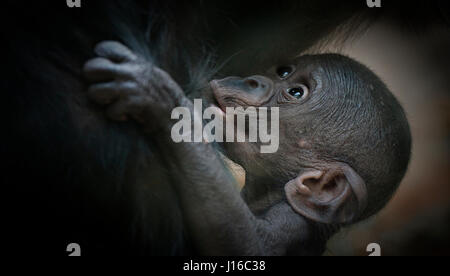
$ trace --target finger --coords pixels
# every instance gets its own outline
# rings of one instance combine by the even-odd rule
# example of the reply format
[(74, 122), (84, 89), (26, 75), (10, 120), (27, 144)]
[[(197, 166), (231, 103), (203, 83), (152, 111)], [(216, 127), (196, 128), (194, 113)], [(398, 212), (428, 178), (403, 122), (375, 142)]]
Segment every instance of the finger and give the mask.
[(132, 115), (132, 113), (134, 114), (138, 112), (136, 109), (139, 107), (136, 102), (135, 102), (129, 99), (131, 98), (126, 97), (120, 99), (114, 103), (106, 110), (106, 114), (111, 120), (118, 121), (124, 121), (128, 119), (128, 115)]
[(119, 97), (121, 91), (118, 84), (114, 82), (110, 82), (108, 83), (102, 83), (91, 85), (88, 90), (87, 94), (89, 99), (100, 105), (106, 105), (111, 103)]
[(170, 74), (158, 67), (154, 66), (151, 71), (152, 80), (152, 84), (160, 89), (165, 91), (169, 93), (170, 95), (174, 96), (181, 95), (182, 91), (178, 84), (173, 80)]
[(118, 75), (122, 74), (119, 66), (113, 63), (109, 60), (104, 58), (95, 58), (90, 60), (85, 64), (83, 68), (83, 72), (86, 78), (91, 81), (105, 81), (112, 80)]
[(101, 83), (95, 84), (90, 86), (88, 90), (88, 98), (99, 104), (104, 105), (112, 103), (115, 100), (120, 97), (131, 97), (139, 94), (139, 89), (135, 82), (115, 82)]
[(147, 100), (149, 99), (145, 100), (141, 97), (132, 95), (128, 97), (128, 108), (127, 113), (129, 117), (131, 117), (142, 124), (146, 120), (144, 120), (145, 115), (143, 111), (152, 108), (151, 103)]
[(103, 41), (98, 44), (95, 48), (95, 52), (98, 56), (110, 59), (115, 62), (132, 61), (137, 59), (137, 57), (129, 48), (122, 44), (116, 41)]
[(88, 61), (83, 68), (83, 72), (86, 78), (90, 81), (96, 82), (103, 81), (111, 81), (119, 78), (122, 79), (129, 79), (134, 77), (134, 72), (136, 72), (136, 65), (126, 64), (117, 64), (113, 63), (109, 60), (104, 58), (95, 58)]

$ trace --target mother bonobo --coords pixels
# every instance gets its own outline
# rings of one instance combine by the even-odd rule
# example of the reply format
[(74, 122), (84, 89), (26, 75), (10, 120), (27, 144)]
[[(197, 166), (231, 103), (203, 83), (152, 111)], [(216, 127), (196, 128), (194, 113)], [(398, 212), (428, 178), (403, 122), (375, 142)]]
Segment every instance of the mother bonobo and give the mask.
[[(203, 254), (254, 255), (321, 254), (328, 238), (342, 225), (348, 225), (364, 219), (380, 210), (390, 198), (403, 177), (409, 161), (411, 142), (409, 127), (401, 107), (385, 85), (369, 69), (349, 58), (333, 54), (300, 57), (285, 66), (276, 67), (263, 76), (253, 76), (246, 78), (231, 77), (211, 83), (213, 94), (219, 108), (227, 113), (217, 112), (216, 116), (225, 116), (225, 122), (231, 119), (229, 107), (278, 107), (280, 112), (279, 132), (280, 150), (271, 154), (260, 153), (261, 142), (225, 143), (226, 154), (245, 168), (247, 176), (242, 199), (227, 169), (211, 144), (183, 142), (177, 144), (171, 140), (171, 131), (175, 123), (169, 119), (174, 107), (183, 106), (194, 112), (193, 104), (167, 73), (147, 62), (117, 42), (105, 42), (96, 47), (100, 57), (89, 61), (85, 66), (85, 74), (94, 83), (89, 90), (90, 99), (106, 107), (108, 117), (119, 122), (132, 118), (140, 123), (147, 136), (156, 141), (165, 156), (167, 168), (173, 173), (173, 183), (178, 193), (187, 224), (196, 246)], [(226, 126), (224, 132), (230, 131)]]

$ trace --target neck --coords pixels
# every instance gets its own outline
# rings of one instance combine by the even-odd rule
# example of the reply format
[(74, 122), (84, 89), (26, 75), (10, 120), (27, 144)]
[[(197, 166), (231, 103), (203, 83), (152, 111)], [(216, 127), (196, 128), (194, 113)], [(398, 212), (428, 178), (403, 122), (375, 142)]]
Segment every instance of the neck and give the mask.
[[(242, 191), (242, 195), (245, 201), (254, 214), (258, 216), (266, 212), (267, 210), (281, 202), (286, 201), (284, 191), (284, 186), (277, 183), (274, 180), (267, 176), (259, 176), (247, 173), (246, 176), (246, 183)], [(339, 226), (327, 225), (314, 222), (298, 214), (298, 219), (302, 220), (301, 224), (303, 225), (304, 230), (301, 245), (293, 245), (291, 249), (288, 252), (289, 255), (319, 255), (323, 254), (326, 248), (327, 241), (339, 230)]]
[(339, 226), (334, 226), (317, 223), (314, 222), (302, 217), (306, 224), (305, 229), (306, 233), (300, 246), (293, 247), (288, 253), (288, 255), (293, 255), (314, 256), (323, 255), (325, 251), (328, 240), (339, 230)]
[(258, 214), (265, 211), (276, 204), (284, 199), (284, 191), (283, 187), (277, 187), (275, 181), (269, 177), (265, 176), (258, 176), (246, 173), (246, 180), (244, 188), (242, 190), (242, 196), (245, 201), (248, 205), (251, 210), (256, 214)]

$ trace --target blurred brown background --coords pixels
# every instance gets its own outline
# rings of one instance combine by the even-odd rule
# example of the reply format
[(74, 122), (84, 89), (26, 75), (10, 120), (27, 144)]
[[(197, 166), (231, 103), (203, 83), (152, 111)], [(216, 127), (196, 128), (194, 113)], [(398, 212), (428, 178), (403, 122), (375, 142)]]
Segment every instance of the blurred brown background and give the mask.
[(413, 139), (412, 157), (408, 172), (395, 196), (384, 210), (370, 220), (343, 230), (329, 242), (327, 255), (367, 255), (366, 246), (373, 242), (381, 245), (381, 255), (450, 255), (450, 183), (449, 179), (450, 103), (450, 39), (449, 30), (438, 27), (419, 33), (404, 32), (387, 20), (382, 20), (370, 28), (365, 35), (354, 41), (348, 43), (342, 52), (361, 62), (376, 72), (396, 96), (406, 111), (411, 128)]

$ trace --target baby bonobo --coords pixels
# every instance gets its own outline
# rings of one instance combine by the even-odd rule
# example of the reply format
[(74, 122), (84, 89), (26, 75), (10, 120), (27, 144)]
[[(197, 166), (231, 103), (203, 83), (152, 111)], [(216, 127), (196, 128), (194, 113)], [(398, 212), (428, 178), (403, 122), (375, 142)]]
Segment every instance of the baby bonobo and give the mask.
[(246, 183), (240, 195), (234, 180), (212, 143), (174, 143), (171, 138), (171, 130), (176, 121), (170, 119), (172, 110), (179, 105), (193, 110), (193, 105), (177, 84), (168, 74), (137, 55), (119, 42), (103, 42), (96, 47), (96, 53), (99, 57), (87, 62), (84, 69), (86, 76), (92, 83), (89, 89), (89, 97), (98, 104), (106, 106), (106, 114), (111, 120), (123, 121), (130, 119), (136, 120), (151, 140), (159, 145), (173, 179), (173, 184), (179, 196), (190, 235), (201, 255), (283, 255), (290, 254), (307, 255), (323, 253), (326, 241), (343, 225), (348, 225), (369, 217), (381, 209), (391, 197), (406, 171), (410, 155), (411, 138), (408, 124), (401, 106), (377, 76), (364, 66), (349, 58), (335, 54), (310, 55), (297, 58), (288, 64), (273, 68), (264, 75), (244, 78), (232, 77), (211, 81), (206, 98), (225, 112), (227, 107), (279, 107), (279, 147), (277, 153), (265, 154), (260, 152), (260, 142), (223, 143), (225, 154), (246, 170)]

